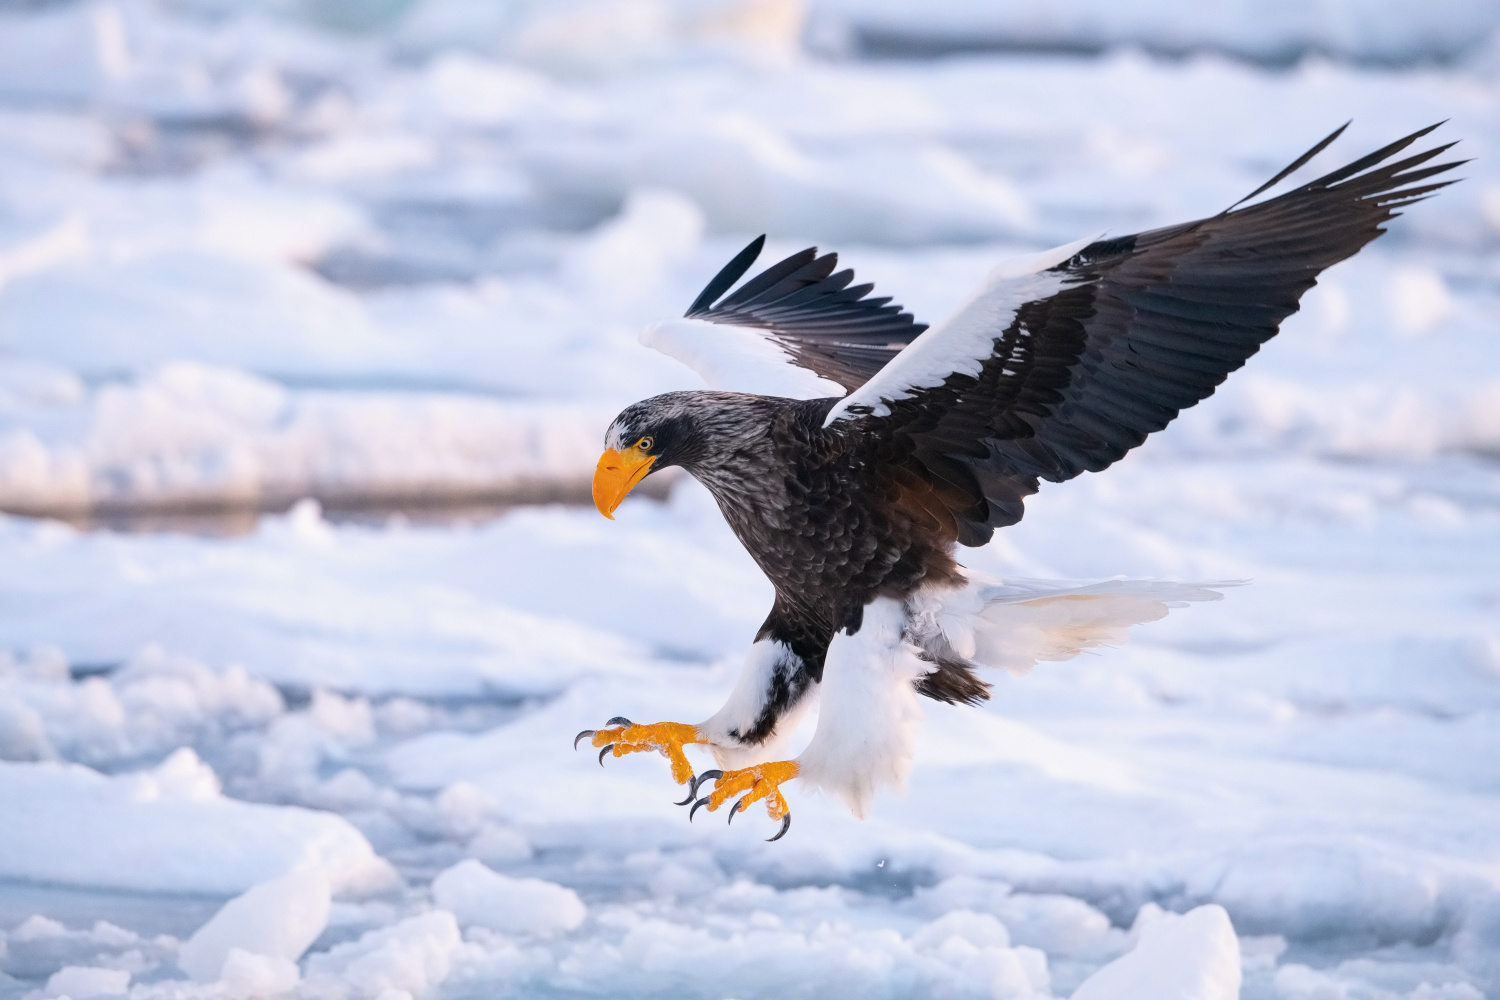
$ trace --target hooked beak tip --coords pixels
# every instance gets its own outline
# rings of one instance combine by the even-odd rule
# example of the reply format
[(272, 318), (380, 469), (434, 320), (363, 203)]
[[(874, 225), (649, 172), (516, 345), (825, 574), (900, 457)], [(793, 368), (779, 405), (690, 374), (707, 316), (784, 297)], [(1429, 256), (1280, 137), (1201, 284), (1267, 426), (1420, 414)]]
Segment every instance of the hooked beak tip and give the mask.
[(607, 448), (598, 464), (593, 482), (592, 495), (596, 507), (606, 519), (613, 520), (613, 512), (633, 488), (649, 471), (655, 460), (653, 456), (644, 454), (634, 447), (621, 452)]

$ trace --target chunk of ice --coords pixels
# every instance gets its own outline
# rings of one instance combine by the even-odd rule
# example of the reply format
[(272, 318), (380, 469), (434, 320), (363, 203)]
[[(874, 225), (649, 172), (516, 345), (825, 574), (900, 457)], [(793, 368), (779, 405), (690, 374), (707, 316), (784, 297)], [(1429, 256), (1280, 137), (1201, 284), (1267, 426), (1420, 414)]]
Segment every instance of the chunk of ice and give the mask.
[(432, 886), (435, 903), (454, 913), (462, 923), (480, 925), (495, 930), (516, 933), (549, 933), (574, 930), (584, 922), (588, 910), (574, 891), (558, 884), (534, 878), (514, 878), (495, 872), (478, 860), (467, 859), (438, 874)]
[(110, 778), (75, 764), (0, 762), (0, 800), (28, 818), (26, 823), (5, 825), (0, 831), (0, 878), (145, 892), (239, 893), (258, 883), (299, 868), (315, 867), (325, 873), (335, 891), (375, 889), (390, 884), (396, 875), (358, 830), (343, 817), (299, 808), (246, 803), (223, 797), (213, 773), (189, 748), (176, 751), (157, 769)]
[(131, 975), (128, 971), (104, 968), (77, 966), (65, 966), (48, 978), (45, 991), (48, 997), (67, 997), (71, 1000), (87, 1000), (94, 997), (121, 995), (126, 994)]
[(436, 910), (366, 933), (356, 941), (336, 946), (326, 953), (315, 954), (307, 962), (309, 994), (346, 996), (358, 1000), (374, 1000), (394, 991), (418, 997), (442, 982), (449, 975), (455, 955), (463, 944), (457, 922), (452, 913)]
[(259, 884), (229, 901), (180, 948), (178, 965), (199, 982), (211, 982), (227, 976), (231, 964), (236, 978), (258, 981), (285, 979), (284, 970), (240, 957), (230, 961), (234, 952), (295, 963), (326, 927), (332, 899), (327, 876), (318, 868), (298, 870)]
[(1238, 941), (1226, 910), (1217, 905), (1204, 905), (1181, 915), (1169, 913), (1149, 902), (1139, 910), (1134, 929), (1138, 941), (1133, 949), (1094, 973), (1077, 988), (1070, 1000), (1238, 1000), (1242, 976)]

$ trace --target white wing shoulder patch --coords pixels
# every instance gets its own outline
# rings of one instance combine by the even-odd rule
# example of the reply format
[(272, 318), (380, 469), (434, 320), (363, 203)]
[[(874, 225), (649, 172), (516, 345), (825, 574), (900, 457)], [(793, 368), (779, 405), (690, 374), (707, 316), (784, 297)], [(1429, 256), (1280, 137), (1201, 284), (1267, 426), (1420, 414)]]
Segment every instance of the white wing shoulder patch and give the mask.
[(1027, 302), (1045, 298), (1062, 289), (1064, 275), (1046, 272), (1102, 237), (1099, 233), (1035, 255), (1012, 258), (996, 266), (971, 296), (947, 319), (922, 333), (876, 375), (834, 407), (824, 422), (825, 427), (856, 414), (889, 415), (888, 402), (903, 399), (916, 390), (939, 386), (953, 373), (977, 375), (992, 352), (994, 340), (1009, 326), (1018, 308)]

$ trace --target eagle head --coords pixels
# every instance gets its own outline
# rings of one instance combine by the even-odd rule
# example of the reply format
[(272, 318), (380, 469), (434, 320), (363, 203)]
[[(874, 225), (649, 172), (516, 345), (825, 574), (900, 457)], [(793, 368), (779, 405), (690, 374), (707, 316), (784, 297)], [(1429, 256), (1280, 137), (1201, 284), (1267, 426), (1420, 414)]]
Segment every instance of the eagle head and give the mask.
[(702, 406), (692, 398), (699, 393), (673, 392), (629, 405), (613, 420), (605, 435), (605, 450), (598, 463), (593, 481), (592, 494), (597, 508), (606, 517), (612, 519), (613, 512), (635, 486), (653, 472), (692, 460), (701, 449), (702, 436), (694, 412)]
[(677, 391), (649, 398), (626, 407), (613, 421), (605, 434), (605, 450), (597, 465), (592, 492), (597, 509), (611, 520), (614, 511), (634, 487), (647, 476), (668, 467), (681, 466), (700, 479), (723, 464), (725, 475), (748, 474), (746, 470), (738, 469), (735, 460), (744, 447), (764, 436), (777, 405), (790, 402), (747, 394), (711, 391)]

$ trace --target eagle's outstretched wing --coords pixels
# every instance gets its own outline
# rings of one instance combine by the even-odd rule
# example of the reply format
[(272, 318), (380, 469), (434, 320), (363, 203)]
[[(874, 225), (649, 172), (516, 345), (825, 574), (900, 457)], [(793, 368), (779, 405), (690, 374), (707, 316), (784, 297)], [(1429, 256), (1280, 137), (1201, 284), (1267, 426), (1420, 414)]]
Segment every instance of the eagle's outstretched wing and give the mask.
[[(1186, 224), (1070, 247), (998, 273), (949, 320), (926, 333), (830, 412), (825, 427), (845, 423), (876, 450), (875, 461), (924, 479), (957, 522), (959, 542), (982, 545), (996, 528), (1020, 521), (1024, 497), (1037, 491), (1039, 480), (1059, 482), (1110, 466), (1185, 409), (1200, 401), (1272, 337), (1323, 269), (1356, 253), (1403, 207), (1452, 182), (1429, 180), (1460, 163), (1427, 164), (1453, 144), (1385, 162), (1437, 126), (1431, 126), (1281, 196)], [(1337, 131), (1271, 181), (1278, 181), (1338, 136)]]
[(868, 298), (873, 284), (853, 285), (853, 270), (836, 271), (838, 255), (808, 248), (768, 268), (729, 295), (725, 294), (750, 268), (765, 245), (761, 235), (737, 255), (711, 280), (681, 320), (656, 324), (644, 333), (641, 341), (686, 363), (715, 387), (797, 398), (836, 396), (859, 388), (927, 328), (887, 297)]
[[(1386, 162), (1438, 126), (1430, 126), (1283, 195), (1193, 222), (1112, 239), (1088, 238), (1041, 254), (1002, 263), (948, 320), (929, 330), (887, 298), (867, 298), (873, 285), (852, 285), (853, 271), (834, 272), (838, 257), (807, 249), (780, 262), (726, 295), (756, 260), (765, 240), (758, 238), (721, 270), (680, 320), (654, 326), (641, 339), (696, 369), (713, 387), (805, 399), (842, 395), (824, 426), (853, 422), (878, 452), (877, 461), (921, 478), (956, 520), (961, 543), (983, 544), (996, 528), (1017, 522), (1041, 479), (1058, 482), (1108, 466), (1212, 391), (1275, 333), (1322, 270), (1358, 252), (1403, 207), (1452, 182), (1428, 180), (1464, 161), (1426, 165), (1453, 144)], [(1313, 157), (1344, 131), (1338, 129), (1237, 205), (1260, 195)]]

